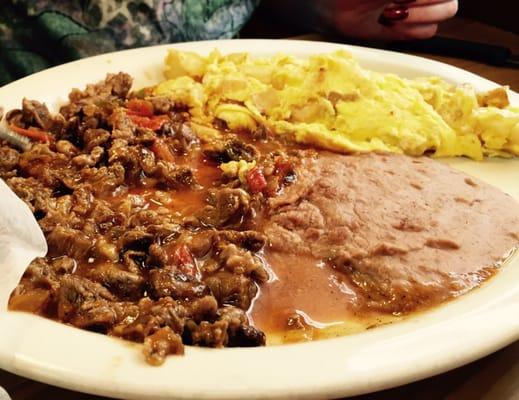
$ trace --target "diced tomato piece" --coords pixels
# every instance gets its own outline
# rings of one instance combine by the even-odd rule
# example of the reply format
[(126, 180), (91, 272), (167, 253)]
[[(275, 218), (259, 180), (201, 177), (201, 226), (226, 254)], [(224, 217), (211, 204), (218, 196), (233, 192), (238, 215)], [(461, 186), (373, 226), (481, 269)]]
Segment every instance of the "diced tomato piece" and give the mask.
[(149, 129), (155, 131), (159, 130), (163, 125), (169, 119), (167, 115), (162, 115), (150, 117), (140, 116), (142, 115), (127, 114), (131, 121), (140, 127)]
[(199, 277), (199, 273), (200, 274), (195, 261), (188, 248), (185, 244), (180, 244), (175, 250), (173, 256), (173, 260), (176, 265), (180, 271), (189, 276), (194, 277)]
[(21, 135), (29, 138), (35, 140), (46, 143), (50, 143), (53, 138), (50, 134), (42, 130), (34, 128), (29, 129), (25, 129), (12, 124), (8, 126), (11, 130)]
[(155, 139), (154, 143), (152, 144), (150, 148), (157, 158), (164, 161), (173, 163), (174, 161), (175, 163), (175, 157), (171, 151), (168, 145), (161, 139)]
[(133, 98), (127, 102), (128, 113), (134, 115), (149, 117), (153, 116), (154, 110), (153, 104), (149, 101), (141, 99)]
[(179, 264), (185, 265), (194, 264), (194, 260), (187, 246), (187, 245), (182, 243), (182, 244), (177, 247), (174, 254), (174, 259), (175, 263), (181, 265)]
[(249, 188), (252, 193), (259, 193), (263, 191), (267, 186), (267, 182), (262, 171), (258, 167), (254, 167), (247, 173), (246, 178)]
[(292, 169), (292, 164), (288, 161), (281, 158), (277, 158), (275, 162), (275, 170), (276, 174), (282, 177), (285, 177)]

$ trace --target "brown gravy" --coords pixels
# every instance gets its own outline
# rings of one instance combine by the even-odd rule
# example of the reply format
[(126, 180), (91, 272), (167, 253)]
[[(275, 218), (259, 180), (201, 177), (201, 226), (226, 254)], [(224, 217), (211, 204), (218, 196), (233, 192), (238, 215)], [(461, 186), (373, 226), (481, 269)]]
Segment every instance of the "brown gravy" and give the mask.
[(343, 321), (353, 316), (353, 312), (350, 306), (354, 301), (356, 294), (354, 290), (344, 279), (341, 274), (331, 269), (321, 261), (307, 257), (282, 254), (275, 252), (267, 252), (265, 258), (273, 272), (273, 276), (270, 281), (261, 286), (259, 295), (250, 312), (254, 324), (268, 332), (284, 332), (287, 328), (287, 319), (298, 312), (305, 316), (308, 323), (313, 324), (315, 328), (319, 329), (338, 322)]

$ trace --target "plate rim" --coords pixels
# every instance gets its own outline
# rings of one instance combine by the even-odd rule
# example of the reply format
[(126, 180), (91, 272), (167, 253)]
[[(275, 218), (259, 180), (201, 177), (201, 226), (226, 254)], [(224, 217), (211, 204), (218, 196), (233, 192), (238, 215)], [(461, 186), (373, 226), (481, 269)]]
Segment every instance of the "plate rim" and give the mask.
[[(231, 48), (243, 46), (254, 55), (254, 47), (274, 44), (275, 48), (286, 46), (286, 53), (291, 54), (291, 47), (302, 49), (314, 47), (313, 53), (325, 52), (332, 48), (349, 50), (355, 55), (370, 53), (375, 56), (387, 56), (423, 65), (455, 77), (463, 77), (464, 81), (476, 82), (479, 87), (494, 87), (499, 84), (457, 67), (421, 57), (384, 50), (336, 43), (294, 40), (240, 39), (213, 41), (190, 42), (147, 47), (127, 50), (95, 56), (57, 66), (13, 82), (0, 88), (0, 100), (4, 93), (39, 80), (47, 78), (63, 70), (99, 62), (103, 63), (111, 57), (121, 57), (126, 58), (146, 52), (165, 52), (169, 48), (191, 49), (193, 47), (210, 47)], [(344, 381), (324, 382), (320, 387), (318, 381), (303, 382), (302, 389), (289, 392), (273, 388), (257, 392), (251, 397), (256, 398), (269, 398), (286, 397), (311, 398), (315, 396), (354, 395), (407, 383), (446, 371), (482, 357), (519, 339), (519, 323), (512, 325), (507, 335), (503, 335), (498, 339), (490, 340), (476, 350), (447, 360), (436, 360), (435, 365), (428, 367), (418, 366), (412, 373), (396, 378), (391, 374), (384, 379), (365, 381), (356, 387), (346, 385)], [(141, 398), (147, 394), (136, 387), (136, 393), (129, 393), (118, 386), (120, 382), (110, 387), (101, 379), (98, 386), (93, 385), (92, 377), (86, 377), (76, 371), (71, 374), (63, 364), (41, 370), (42, 362), (34, 358), (34, 353), (28, 353), (16, 348), (28, 338), (26, 332), (18, 336), (15, 332), (10, 334), (8, 341), (12, 345), (10, 354), (6, 353), (5, 343), (0, 343), (0, 368), (29, 378), (75, 390), (79, 390), (102, 395)], [(22, 327), (36, 328), (51, 332), (60, 324), (34, 316), (0, 310), (0, 330), (11, 318)], [(220, 388), (221, 392), (202, 393), (191, 390), (181, 392), (177, 391), (164, 393), (169, 397), (172, 393), (179, 398), (242, 398), (245, 392), (230, 392)], [(319, 342), (288, 345), (281, 347), (289, 350), (280, 352), (286, 354), (292, 354), (310, 347), (318, 348), (327, 347), (321, 343), (343, 344), (348, 341), (358, 341), (358, 334), (353, 336), (324, 340)], [(488, 288), (497, 277), (495, 277), (482, 287), (449, 304), (441, 306), (440, 311), (447, 307), (454, 307), (467, 298), (472, 298)], [(220, 350), (188, 349), (188, 358), (193, 354), (218, 351), (222, 354), (249, 353), (250, 349), (230, 349)], [(519, 313), (519, 287), (515, 292), (510, 294), (509, 298), (500, 300)], [(487, 311), (492, 312), (491, 317), (503, 325), (506, 317), (490, 306)], [(68, 327), (76, 332), (75, 336), (81, 340), (95, 334), (96, 342), (100, 335)], [(160, 392), (156, 391), (146, 398), (165, 398)], [(517, 93), (511, 93), (515, 103), (517, 99)], [(519, 265), (519, 260), (516, 256), (512, 263)], [(427, 315), (438, 313), (436, 308)], [(276, 347), (270, 347), (268, 352), (273, 352)], [(382, 327), (375, 330), (379, 332), (387, 327)], [(117, 343), (122, 348), (128, 344)], [(494, 306), (501, 304), (495, 300)], [(167, 368), (170, 363), (166, 364), (163, 368)], [(117, 339), (109, 340), (114, 343)], [(393, 329), (396, 325), (387, 328)]]

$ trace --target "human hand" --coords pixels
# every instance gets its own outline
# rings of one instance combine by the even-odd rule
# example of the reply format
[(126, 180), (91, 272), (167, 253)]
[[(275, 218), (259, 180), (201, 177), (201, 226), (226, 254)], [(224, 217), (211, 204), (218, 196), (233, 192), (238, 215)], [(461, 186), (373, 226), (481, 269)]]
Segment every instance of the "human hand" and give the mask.
[(424, 39), (432, 36), (437, 32), (438, 23), (454, 16), (458, 8), (458, 0), (394, 0), (390, 2), (386, 0), (332, 0), (318, 1), (314, 0), (312, 6), (327, 26), (346, 36), (363, 39), (382, 40), (401, 40)]

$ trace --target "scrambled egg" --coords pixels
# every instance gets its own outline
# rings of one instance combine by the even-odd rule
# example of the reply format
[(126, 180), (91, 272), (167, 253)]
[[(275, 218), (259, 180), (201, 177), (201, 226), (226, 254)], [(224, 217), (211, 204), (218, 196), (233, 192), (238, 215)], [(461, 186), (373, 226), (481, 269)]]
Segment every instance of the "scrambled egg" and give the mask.
[(483, 94), (477, 94), (469, 85), (453, 86), (437, 78), (409, 80), (393, 75), (364, 70), (347, 51), (313, 56), (306, 61), (281, 54), (271, 58), (252, 58), (247, 52), (223, 55), (216, 51), (205, 57), (189, 52), (170, 50), (166, 60), (166, 80), (154, 89), (155, 95), (168, 95), (189, 108), (195, 122), (196, 131), (203, 136), (214, 131), (208, 131), (215, 119), (224, 121), (230, 129), (253, 131), (265, 128), (276, 134), (285, 135), (296, 141), (343, 152), (387, 151), (415, 155), (427, 153), (437, 157), (452, 156), (465, 156), (478, 160), (486, 156), (506, 156), (519, 155), (519, 109), (509, 106), (505, 87)]
[(226, 176), (233, 177), (238, 177), (241, 183), (247, 184), (246, 176), (248, 172), (256, 166), (256, 161), (248, 162), (244, 160), (237, 161), (230, 161), (226, 163), (221, 163), (219, 167)]

